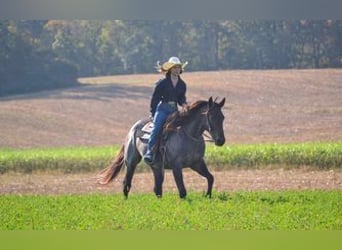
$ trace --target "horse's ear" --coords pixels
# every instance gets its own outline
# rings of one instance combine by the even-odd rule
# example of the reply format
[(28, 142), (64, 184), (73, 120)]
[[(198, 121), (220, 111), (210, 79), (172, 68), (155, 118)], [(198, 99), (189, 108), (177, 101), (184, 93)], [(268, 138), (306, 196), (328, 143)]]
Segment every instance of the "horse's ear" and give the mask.
[(221, 107), (223, 107), (223, 106), (225, 103), (226, 98), (223, 98), (221, 102), (217, 104)]
[(212, 107), (213, 103), (213, 99), (214, 98), (210, 97), (208, 103), (209, 108)]

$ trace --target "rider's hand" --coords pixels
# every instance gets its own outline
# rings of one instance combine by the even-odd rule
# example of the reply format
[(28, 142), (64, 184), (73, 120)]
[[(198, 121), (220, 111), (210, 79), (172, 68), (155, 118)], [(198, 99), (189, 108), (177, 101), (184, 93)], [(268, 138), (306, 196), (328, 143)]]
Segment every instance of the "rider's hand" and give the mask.
[(181, 113), (186, 113), (188, 111), (189, 107), (189, 105), (185, 104), (182, 105)]

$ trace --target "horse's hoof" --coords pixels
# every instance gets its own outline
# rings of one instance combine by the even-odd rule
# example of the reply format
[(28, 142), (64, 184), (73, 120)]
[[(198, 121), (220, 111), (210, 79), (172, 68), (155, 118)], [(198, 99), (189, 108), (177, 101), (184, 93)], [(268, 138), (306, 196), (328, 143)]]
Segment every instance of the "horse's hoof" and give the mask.
[(186, 199), (187, 194), (185, 193), (186, 194), (181, 194), (178, 196), (182, 199)]

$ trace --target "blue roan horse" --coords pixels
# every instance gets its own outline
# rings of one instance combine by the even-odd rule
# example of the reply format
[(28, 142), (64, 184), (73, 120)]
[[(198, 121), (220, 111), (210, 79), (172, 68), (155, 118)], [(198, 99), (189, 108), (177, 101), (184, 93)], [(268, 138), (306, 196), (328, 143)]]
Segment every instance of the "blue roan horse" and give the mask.
[[(207, 179), (208, 185), (206, 196), (211, 197), (213, 183), (214, 179), (213, 175), (209, 172), (204, 159), (205, 149), (205, 142), (202, 134), (207, 130), (217, 146), (222, 146), (225, 142), (223, 127), (224, 116), (221, 110), (225, 102), (225, 98), (218, 103), (210, 97), (208, 101), (196, 101), (185, 112), (176, 112), (169, 117), (165, 125), (157, 156), (155, 162), (151, 167), (154, 177), (154, 192), (158, 198), (162, 196), (162, 186), (164, 178), (164, 169), (172, 169), (173, 175), (181, 198), (185, 198), (187, 193), (183, 180), (182, 168), (189, 167)], [(144, 133), (142, 129), (149, 120), (140, 120), (133, 125), (128, 134), (126, 140), (119, 153), (109, 166), (100, 173), (98, 180), (100, 184), (106, 184), (113, 180), (118, 174), (124, 164), (126, 167), (126, 175), (123, 182), (123, 193), (127, 199), (131, 186), (133, 175), (137, 165), (141, 160), (147, 149), (146, 141), (141, 138)]]

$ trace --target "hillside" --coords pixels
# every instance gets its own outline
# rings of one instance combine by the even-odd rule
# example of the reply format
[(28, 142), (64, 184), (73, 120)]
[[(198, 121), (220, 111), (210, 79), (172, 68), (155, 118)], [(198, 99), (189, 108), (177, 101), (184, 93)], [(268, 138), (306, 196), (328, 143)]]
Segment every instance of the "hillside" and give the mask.
[[(207, 72), (185, 72), (182, 76), (188, 85), (188, 102), (200, 99), (207, 99), (211, 96), (227, 97), (226, 105), (224, 109), (227, 144), (238, 143), (261, 143), (268, 142), (273, 143), (313, 141), (342, 141), (342, 69), (325, 69), (317, 70), (219, 71)], [(19, 148), (73, 146), (89, 146), (119, 144), (123, 142), (130, 127), (135, 121), (148, 115), (150, 97), (154, 84), (161, 76), (157, 74), (145, 74), (143, 75), (134, 75), (114, 76), (80, 79), (84, 86), (80, 87), (0, 98), (0, 147), (15, 147)]]

